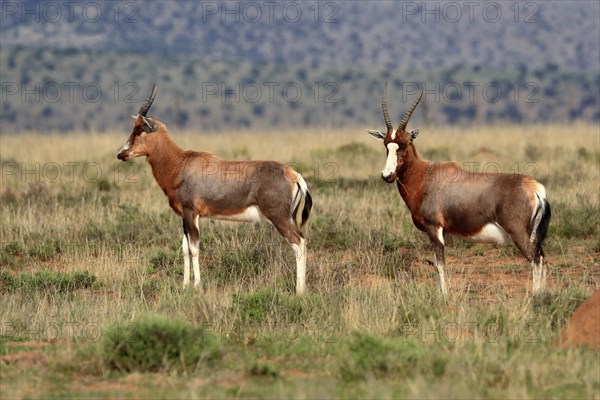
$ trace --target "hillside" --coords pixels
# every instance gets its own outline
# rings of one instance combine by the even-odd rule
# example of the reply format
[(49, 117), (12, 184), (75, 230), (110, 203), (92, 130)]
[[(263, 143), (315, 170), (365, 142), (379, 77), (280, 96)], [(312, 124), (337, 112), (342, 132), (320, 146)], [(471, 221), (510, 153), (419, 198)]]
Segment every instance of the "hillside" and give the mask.
[(425, 84), (426, 97), (412, 121), (422, 124), (517, 123), (600, 121), (600, 2), (486, 3), (427, 2), (228, 2), (160, 1), (63, 3), (27, 1), (3, 3), (0, 28), (1, 132), (72, 130), (101, 131), (129, 126), (128, 116), (135, 112), (154, 81), (159, 84), (159, 96), (153, 112), (171, 125), (181, 128), (208, 130), (328, 125), (370, 127), (382, 122), (379, 102), (385, 80), (390, 81), (389, 101), (392, 114), (397, 120), (417, 92), (416, 85)]
[(600, 66), (600, 49), (598, 45), (600, 34), (600, 4), (595, 1), (493, 2), (484, 3), (476, 2), (342, 1), (299, 2), (295, 1), (262, 2), (166, 1), (104, 2), (48, 3), (41, 1), (23, 1), (4, 6), (0, 31), (3, 47), (19, 45), (42, 48), (72, 48), (116, 52), (145, 52), (193, 58), (209, 62), (228, 61), (247, 63), (283, 63), (333, 67), (370, 67), (412, 69), (443, 69), (460, 65), (496, 69), (513, 68), (520, 64), (535, 69), (554, 63), (560, 70), (579, 71), (599, 70)]

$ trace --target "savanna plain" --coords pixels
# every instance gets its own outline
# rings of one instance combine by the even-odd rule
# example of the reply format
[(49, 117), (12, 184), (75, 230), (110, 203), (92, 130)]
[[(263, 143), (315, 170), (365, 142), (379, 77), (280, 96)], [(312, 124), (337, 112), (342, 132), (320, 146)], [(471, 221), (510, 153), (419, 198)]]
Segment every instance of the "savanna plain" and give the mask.
[(225, 159), (273, 159), (293, 165), (307, 180), (315, 205), (305, 232), (308, 245), (307, 294), (294, 295), (294, 254), (272, 226), (201, 220), (201, 253), (202, 291), (182, 288), (181, 221), (172, 211), (143, 158), (122, 164), (115, 155), (128, 136), (128, 131), (99, 134), (2, 135), (1, 144), (2, 182), (0, 212), (1, 251), (0, 262), (0, 394), (1, 398), (333, 398), (429, 398), (600, 398), (600, 359), (597, 351), (584, 347), (562, 348), (555, 343), (574, 308), (600, 286), (600, 235), (599, 231), (600, 133), (597, 123), (568, 125), (505, 125), (462, 127), (422, 127), (415, 144), (423, 157), (432, 161), (453, 160), (470, 169), (530, 174), (545, 185), (553, 213), (545, 248), (549, 272), (547, 294), (531, 297), (531, 268), (514, 247), (473, 244), (454, 237), (446, 250), (450, 293), (445, 299), (437, 292), (429, 240), (413, 226), (411, 218), (394, 185), (385, 184), (380, 177), (386, 150), (362, 129), (302, 129), (283, 132), (247, 131), (209, 134), (171, 129), (172, 138), (183, 148), (213, 152)]

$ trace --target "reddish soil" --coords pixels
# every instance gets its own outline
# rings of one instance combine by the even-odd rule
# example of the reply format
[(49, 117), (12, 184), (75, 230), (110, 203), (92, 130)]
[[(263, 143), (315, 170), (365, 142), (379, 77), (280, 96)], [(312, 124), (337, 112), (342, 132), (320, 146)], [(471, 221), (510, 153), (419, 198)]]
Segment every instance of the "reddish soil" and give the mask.
[(33, 350), (31, 351), (23, 351), (14, 353), (10, 353), (0, 357), (0, 363), (7, 365), (17, 365), (21, 367), (29, 367), (45, 365), (46, 359), (44, 355), (41, 351), (37, 350)]
[(568, 347), (573, 346), (586, 345), (596, 350), (600, 350), (600, 290), (596, 290), (590, 297), (575, 310), (563, 331), (560, 339), (558, 343), (560, 347)]
[[(447, 272), (447, 278), (450, 285), (450, 290), (464, 291), (475, 294), (481, 298), (495, 298), (500, 292), (509, 297), (520, 296), (531, 291), (532, 279), (532, 272), (530, 264), (519, 254), (507, 255), (504, 249), (490, 246), (484, 246), (485, 256), (477, 256), (469, 254), (469, 250), (465, 251), (458, 250), (450, 251), (446, 258)], [(598, 268), (598, 254), (590, 253), (583, 248), (573, 248), (566, 254), (547, 258), (548, 271), (547, 286), (549, 291), (560, 290), (574, 285), (587, 287), (593, 290), (600, 287), (600, 268)], [(416, 281), (428, 281), (435, 286), (435, 274), (433, 265), (429, 262), (429, 258), (425, 254), (425, 258), (414, 263), (409, 271)]]
[[(483, 301), (498, 302), (498, 295), (507, 298), (521, 297), (531, 292), (532, 280), (532, 270), (528, 261), (514, 250), (512, 255), (507, 247), (481, 246), (484, 255), (475, 255), (474, 249), (459, 249), (448, 247), (446, 256), (447, 278), (451, 292), (471, 294)], [(600, 269), (598, 265), (600, 254), (596, 252), (591, 252), (584, 247), (572, 246), (567, 253), (560, 255), (548, 255), (547, 260), (548, 272), (547, 285), (548, 291), (556, 291), (575, 286), (588, 288), (592, 290), (600, 288)], [(412, 265), (404, 270), (410, 280), (417, 282), (426, 282), (432, 286), (436, 286), (436, 276), (432, 262), (432, 254), (422, 249)], [(343, 281), (347, 287), (360, 287), (373, 288), (391, 284), (394, 279), (371, 273), (362, 273), (356, 271)]]

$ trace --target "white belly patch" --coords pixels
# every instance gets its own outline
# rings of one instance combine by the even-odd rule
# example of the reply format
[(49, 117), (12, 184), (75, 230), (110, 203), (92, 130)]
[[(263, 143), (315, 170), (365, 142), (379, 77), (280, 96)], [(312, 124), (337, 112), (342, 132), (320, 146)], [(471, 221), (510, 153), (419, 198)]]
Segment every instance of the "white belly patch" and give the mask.
[(490, 243), (502, 245), (507, 244), (511, 242), (510, 236), (506, 233), (504, 229), (496, 223), (487, 223), (477, 234), (467, 237), (468, 240), (479, 243)]
[(208, 218), (215, 219), (231, 221), (244, 222), (257, 223), (265, 220), (264, 214), (262, 214), (257, 206), (250, 206), (242, 212), (237, 214), (225, 215), (212, 215)]

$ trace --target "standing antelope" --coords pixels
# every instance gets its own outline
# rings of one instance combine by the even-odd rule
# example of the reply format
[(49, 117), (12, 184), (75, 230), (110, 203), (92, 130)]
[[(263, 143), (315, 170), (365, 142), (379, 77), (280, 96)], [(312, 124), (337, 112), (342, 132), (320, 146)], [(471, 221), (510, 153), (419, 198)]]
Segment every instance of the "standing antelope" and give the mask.
[[(182, 249), (184, 257), (184, 288), (190, 283), (190, 259), (194, 274), (194, 287), (201, 284), (199, 264), (199, 218), (203, 217), (224, 220), (249, 222), (270, 221), (293, 248), (296, 256), (296, 294), (302, 294), (305, 289), (306, 257), (306, 244), (301, 228), (309, 217), (312, 205), (312, 199), (305, 182), (301, 175), (286, 165), (273, 161), (229, 161), (223, 160), (208, 152), (183, 151), (171, 138), (165, 125), (147, 114), (154, 100), (157, 89), (154, 84), (151, 94), (142, 105), (135, 119), (131, 135), (118, 153), (118, 159), (126, 161), (139, 156), (145, 156), (159, 185), (167, 196), (172, 210), (183, 218), (183, 232)], [(303, 202), (300, 225), (296, 218)]]
[(381, 102), (387, 130), (385, 134), (376, 130), (368, 130), (369, 134), (382, 141), (387, 151), (387, 159), (381, 175), (386, 183), (396, 182), (401, 196), (410, 210), (414, 225), (429, 236), (434, 249), (434, 266), (437, 272), (437, 283), (443, 294), (448, 292), (445, 276), (444, 233), (458, 235), (476, 242), (504, 244), (511, 240), (532, 265), (533, 273), (533, 294), (545, 291), (547, 268), (543, 262), (544, 253), (542, 243), (546, 235), (551, 215), (550, 205), (547, 200), (544, 186), (530, 177), (517, 174), (489, 173), (478, 173), (464, 170), (455, 162), (430, 163), (420, 157), (413, 143), (419, 130), (405, 131), (409, 119), (421, 99), (423, 91), (406, 112), (397, 130), (393, 129), (387, 107), (386, 100), (387, 82)]

